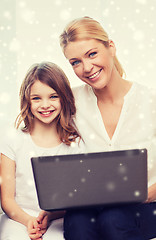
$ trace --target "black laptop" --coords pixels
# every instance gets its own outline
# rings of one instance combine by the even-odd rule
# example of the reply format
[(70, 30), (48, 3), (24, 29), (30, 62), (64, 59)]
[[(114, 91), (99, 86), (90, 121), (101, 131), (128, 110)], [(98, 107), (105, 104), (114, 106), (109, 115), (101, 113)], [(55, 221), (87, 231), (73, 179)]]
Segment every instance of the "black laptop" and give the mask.
[(32, 165), (39, 203), (41, 209), (53, 211), (58, 210), (88, 207), (100, 206), (112, 204), (132, 203), (145, 201), (147, 197), (147, 149), (133, 149), (131, 150), (117, 151), (80, 154), (49, 156), (35, 157), (31, 158)]

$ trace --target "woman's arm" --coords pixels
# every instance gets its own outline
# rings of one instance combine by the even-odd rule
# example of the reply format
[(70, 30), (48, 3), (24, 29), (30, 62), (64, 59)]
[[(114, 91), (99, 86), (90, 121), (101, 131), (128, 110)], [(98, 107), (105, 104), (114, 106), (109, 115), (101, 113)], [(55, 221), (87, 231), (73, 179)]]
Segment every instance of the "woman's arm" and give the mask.
[[(36, 232), (38, 231), (37, 226), (38, 228), (38, 223), (35, 217), (31, 216), (21, 209), (18, 205), (15, 200), (15, 174), (16, 166), (15, 161), (12, 160), (5, 156), (6, 155), (1, 154), (1, 175), (2, 179), (1, 190), (1, 203), (3, 211), (6, 213), (8, 217), (24, 225), (28, 228), (30, 229), (30, 226), (33, 226), (34, 230), (36, 227), (37, 231)], [(37, 237), (33, 239), (38, 239), (38, 236), (35, 236)], [(35, 235), (35, 230), (34, 233)]]

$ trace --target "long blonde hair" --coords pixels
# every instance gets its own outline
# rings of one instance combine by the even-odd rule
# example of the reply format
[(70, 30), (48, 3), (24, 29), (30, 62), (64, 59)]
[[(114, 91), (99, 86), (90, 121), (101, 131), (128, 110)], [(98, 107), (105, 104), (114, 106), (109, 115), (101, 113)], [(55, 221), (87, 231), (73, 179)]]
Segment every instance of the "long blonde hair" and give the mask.
[[(89, 39), (94, 39), (103, 42), (103, 43), (108, 49), (109, 45), (109, 39), (108, 35), (98, 21), (95, 20), (89, 17), (81, 17), (83, 18), (79, 18), (72, 21), (67, 25), (63, 32), (60, 36), (60, 44), (62, 48), (63, 52), (65, 52), (65, 48), (67, 47), (68, 43), (78, 41), (76, 40)], [(121, 77), (122, 77), (125, 72), (124, 71), (121, 65), (116, 56), (114, 58), (114, 62), (115, 66)]]

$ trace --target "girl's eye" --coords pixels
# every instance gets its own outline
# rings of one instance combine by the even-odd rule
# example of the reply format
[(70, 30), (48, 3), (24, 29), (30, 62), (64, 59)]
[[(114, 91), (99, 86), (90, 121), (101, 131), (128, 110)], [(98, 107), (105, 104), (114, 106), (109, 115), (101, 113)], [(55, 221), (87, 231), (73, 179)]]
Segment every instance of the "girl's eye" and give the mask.
[(39, 100), (41, 98), (39, 97), (34, 97), (30, 100)]
[(59, 98), (59, 96), (57, 95), (53, 95), (49, 98), (54, 99)]
[(74, 66), (78, 65), (80, 62), (81, 61), (77, 60), (73, 62), (72, 61), (71, 65)]
[(89, 54), (89, 57), (94, 57), (97, 53), (98, 52), (93, 52)]

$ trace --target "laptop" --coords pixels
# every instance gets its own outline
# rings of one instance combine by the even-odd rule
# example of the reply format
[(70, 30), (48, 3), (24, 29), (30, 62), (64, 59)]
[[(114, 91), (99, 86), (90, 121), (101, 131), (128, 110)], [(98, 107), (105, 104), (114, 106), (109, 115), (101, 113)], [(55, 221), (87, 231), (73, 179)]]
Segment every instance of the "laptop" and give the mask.
[(64, 210), (78, 208), (100, 206), (112, 204), (143, 202), (147, 199), (147, 149), (132, 149), (121, 151), (102, 152), (83, 154), (60, 155), (54, 156), (43, 156), (31, 158), (32, 166), (40, 209), (49, 211)]

